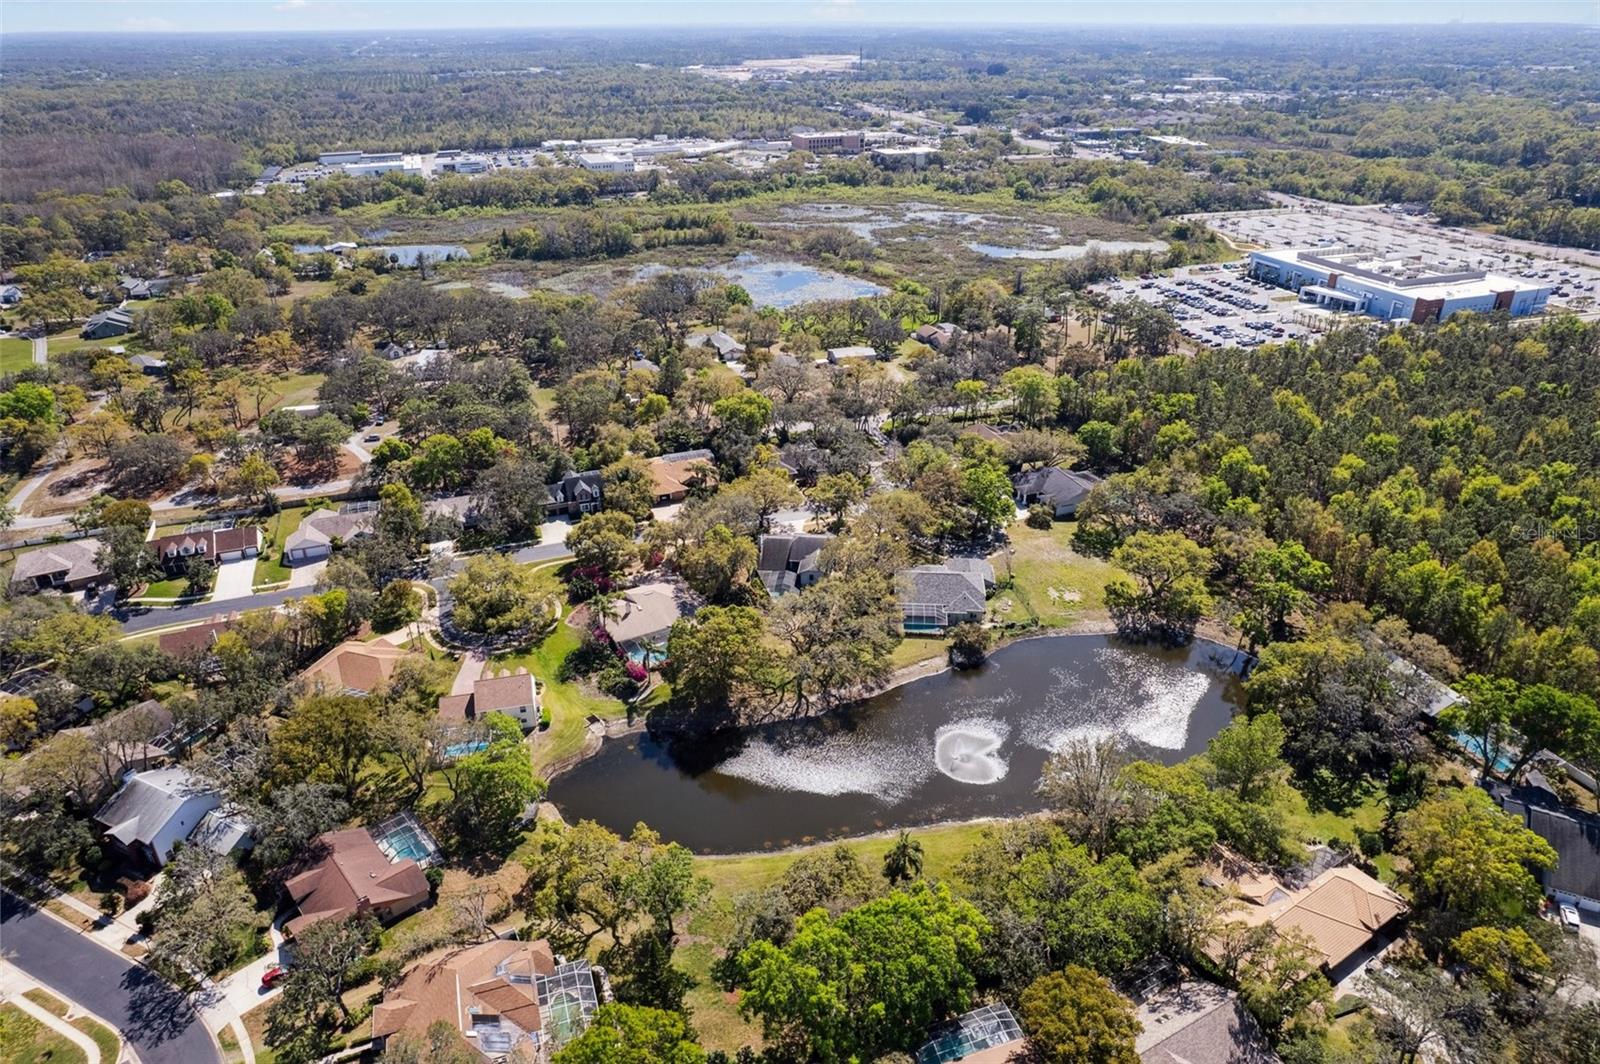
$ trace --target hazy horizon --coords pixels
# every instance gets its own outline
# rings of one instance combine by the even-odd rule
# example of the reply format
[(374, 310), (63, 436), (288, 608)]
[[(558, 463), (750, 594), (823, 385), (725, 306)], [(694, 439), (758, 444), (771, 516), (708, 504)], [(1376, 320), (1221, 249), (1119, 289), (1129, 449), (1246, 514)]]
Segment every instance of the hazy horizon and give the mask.
[(228, 4), (182, 0), (133, 3), (120, 0), (9, 0), (0, 10), (0, 34), (241, 34), (440, 31), (673, 29), (680, 30), (801, 30), (815, 34), (831, 29), (894, 28), (997, 30), (1027, 26), (1057, 29), (1139, 27), (1269, 28), (1299, 26), (1600, 25), (1600, 5), (1587, 0), (1533, 0), (1515, 5), (1479, 0), (1416, 0), (1407, 4), (1357, 0), (1339, 5), (1253, 2), (1207, 7), (1170, 0), (1133, 0), (1103, 8), (1019, 0), (996, 0), (979, 6), (953, 0), (817, 0), (803, 5), (694, 0), (670, 4), (622, 0), (603, 0), (579, 5), (470, 0), (452, 4), (372, 3), (365, 0), (240, 0)]

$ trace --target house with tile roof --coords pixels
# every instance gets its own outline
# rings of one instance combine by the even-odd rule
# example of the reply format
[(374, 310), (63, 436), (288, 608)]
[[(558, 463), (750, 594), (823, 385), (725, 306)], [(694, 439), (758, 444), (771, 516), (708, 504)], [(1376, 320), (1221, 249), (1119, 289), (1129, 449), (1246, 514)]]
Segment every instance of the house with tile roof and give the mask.
[(410, 656), (412, 652), (382, 641), (368, 642), (352, 639), (338, 644), (306, 669), (302, 676), (309, 687), (328, 693), (367, 694), (375, 690), (392, 675), (398, 662)]
[[(1223, 915), (1226, 920), (1241, 922), (1252, 927), (1270, 925), (1281, 933), (1292, 931), (1304, 936), (1321, 959), (1324, 968), (1336, 976), (1347, 962), (1359, 957), (1407, 911), (1407, 904), (1395, 891), (1357, 868), (1342, 866), (1326, 869), (1301, 888), (1267, 891), (1264, 905), (1239, 896)], [(1215, 942), (1206, 952), (1220, 947)]]
[(403, 1034), (421, 1038), (434, 1023), (444, 1022), (454, 1027), (482, 1059), (498, 1060), (513, 1056), (517, 1060), (542, 1062), (587, 1028), (598, 1005), (611, 997), (603, 973), (593, 969), (585, 958), (566, 962), (554, 955), (547, 941), (498, 940), (451, 950), (439, 958), (412, 966), (385, 994), (372, 1011), (372, 1036), (380, 1050), (390, 1038)]
[(653, 487), (654, 505), (666, 505), (684, 501), (691, 487), (697, 483), (711, 483), (715, 481), (714, 456), (710, 450), (703, 448), (668, 454), (651, 459), (648, 465)]
[(299, 913), (286, 922), (284, 929), (291, 938), (310, 925), (324, 919), (342, 920), (362, 913), (387, 924), (427, 903), (431, 895), (430, 886), (420, 866), (409, 857), (392, 862), (365, 828), (355, 828), (325, 833), (317, 838), (308, 865), (287, 880), (284, 888)]

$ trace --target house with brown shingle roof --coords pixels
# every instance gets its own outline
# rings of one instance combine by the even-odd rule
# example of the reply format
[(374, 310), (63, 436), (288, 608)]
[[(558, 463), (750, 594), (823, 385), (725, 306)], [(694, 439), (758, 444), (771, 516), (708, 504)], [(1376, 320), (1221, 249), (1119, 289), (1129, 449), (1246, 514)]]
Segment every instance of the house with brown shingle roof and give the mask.
[(541, 1061), (585, 1029), (601, 999), (608, 996), (602, 980), (584, 959), (564, 963), (553, 954), (547, 941), (497, 940), (453, 950), (438, 959), (413, 966), (372, 1010), (372, 1036), (380, 1047), (397, 1034), (422, 1038), (430, 1026), (442, 1021), (454, 1026), (474, 1049), (486, 1059), (499, 1059), (514, 1053), (521, 1059)]
[(285, 924), (285, 931), (292, 937), (311, 924), (324, 919), (342, 920), (360, 914), (369, 914), (385, 924), (420, 907), (430, 899), (430, 886), (421, 868), (410, 857), (392, 863), (365, 828), (355, 828), (323, 834), (317, 838), (315, 862), (288, 880), (284, 888), (300, 912)]
[(245, 526), (236, 528), (177, 533), (157, 537), (149, 541), (149, 547), (155, 554), (164, 571), (170, 574), (185, 572), (192, 561), (206, 560), (218, 563), (255, 557), (260, 553), (261, 533), (258, 526)]
[(525, 668), (518, 671), (483, 677), (475, 681), (471, 693), (446, 695), (440, 699), (438, 708), (441, 719), (454, 723), (471, 720), (488, 713), (498, 712), (514, 717), (525, 730), (530, 730), (539, 723), (540, 706), (538, 682)]
[(379, 641), (369, 643), (351, 639), (338, 644), (306, 669), (303, 676), (308, 685), (328, 693), (367, 694), (376, 689), (392, 675), (398, 662), (411, 655), (410, 651)]

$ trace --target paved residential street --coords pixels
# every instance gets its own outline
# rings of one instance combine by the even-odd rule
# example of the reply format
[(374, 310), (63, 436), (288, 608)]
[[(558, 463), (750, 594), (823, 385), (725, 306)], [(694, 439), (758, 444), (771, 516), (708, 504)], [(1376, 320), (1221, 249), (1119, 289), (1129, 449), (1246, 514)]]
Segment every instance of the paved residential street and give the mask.
[(221, 1064), (218, 1047), (188, 1001), (178, 991), (144, 967), (111, 952), (7, 891), (0, 890), (0, 950), (7, 961), (64, 997), (79, 1004), (115, 1026), (145, 1064)]

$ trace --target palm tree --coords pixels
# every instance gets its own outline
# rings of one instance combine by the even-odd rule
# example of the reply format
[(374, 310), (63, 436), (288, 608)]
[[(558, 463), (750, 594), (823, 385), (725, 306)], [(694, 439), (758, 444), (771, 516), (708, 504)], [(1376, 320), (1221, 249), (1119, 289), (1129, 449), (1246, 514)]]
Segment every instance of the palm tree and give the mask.
[(883, 874), (892, 886), (919, 878), (922, 874), (924, 863), (923, 846), (911, 837), (908, 831), (902, 830), (895, 843), (885, 855), (883, 863)]

